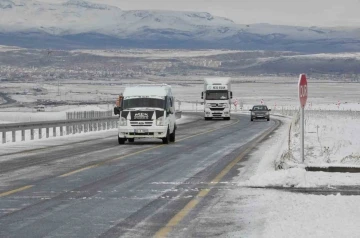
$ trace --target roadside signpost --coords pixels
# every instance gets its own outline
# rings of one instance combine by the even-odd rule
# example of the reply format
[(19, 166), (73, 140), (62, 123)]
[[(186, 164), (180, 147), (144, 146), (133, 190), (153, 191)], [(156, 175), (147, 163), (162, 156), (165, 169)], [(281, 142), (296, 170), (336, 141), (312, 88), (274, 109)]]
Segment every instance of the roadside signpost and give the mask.
[(235, 107), (235, 111), (237, 111), (238, 99), (235, 99), (234, 103), (233, 103)]
[(300, 127), (301, 125), (301, 157), (303, 163), (304, 161), (304, 132), (305, 128), (304, 117), (304, 108), (305, 108), (308, 96), (308, 90), (307, 79), (305, 74), (301, 74), (299, 78), (298, 87), (298, 92), (300, 104), (301, 109), (300, 107), (301, 114), (300, 116), (301, 122)]

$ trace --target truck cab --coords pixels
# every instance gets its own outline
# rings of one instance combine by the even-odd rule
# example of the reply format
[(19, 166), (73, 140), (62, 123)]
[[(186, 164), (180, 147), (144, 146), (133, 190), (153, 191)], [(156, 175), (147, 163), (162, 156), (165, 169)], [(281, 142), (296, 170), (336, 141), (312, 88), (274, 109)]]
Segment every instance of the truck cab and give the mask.
[(222, 118), (226, 120), (230, 120), (231, 116), (231, 100), (232, 96), (231, 87), (231, 82), (230, 78), (205, 78), (204, 81), (204, 90), (202, 93), (201, 97), (204, 101), (204, 116), (205, 120), (210, 120), (214, 118)]
[(118, 139), (119, 144), (124, 144), (126, 141), (133, 142), (138, 138), (161, 138), (164, 144), (169, 144), (169, 142), (175, 142), (175, 132), (177, 128), (176, 124), (175, 109), (175, 98), (173, 97), (171, 87), (165, 84), (158, 85), (150, 84), (141, 85), (126, 87), (123, 94), (123, 99), (121, 102), (119, 114)]

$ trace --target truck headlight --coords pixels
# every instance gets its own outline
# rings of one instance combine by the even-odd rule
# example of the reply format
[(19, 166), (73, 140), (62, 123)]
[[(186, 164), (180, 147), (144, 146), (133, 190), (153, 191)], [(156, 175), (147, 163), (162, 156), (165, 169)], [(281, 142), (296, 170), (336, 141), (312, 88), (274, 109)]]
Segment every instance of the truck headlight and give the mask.
[(120, 126), (127, 126), (127, 122), (126, 118), (122, 117), (120, 117)]
[(164, 117), (159, 117), (156, 121), (156, 125), (159, 126), (164, 126)]
[(205, 108), (210, 108), (210, 104), (205, 104)]
[(228, 104), (224, 104), (224, 108), (229, 108), (229, 105)]

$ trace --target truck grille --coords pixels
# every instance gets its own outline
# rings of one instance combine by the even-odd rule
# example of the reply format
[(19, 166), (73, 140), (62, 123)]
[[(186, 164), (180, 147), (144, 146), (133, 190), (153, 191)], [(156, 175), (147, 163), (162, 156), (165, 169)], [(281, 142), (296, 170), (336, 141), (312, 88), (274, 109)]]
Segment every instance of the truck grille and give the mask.
[(210, 103), (210, 107), (223, 107), (221, 108), (225, 107), (226, 104), (224, 103)]
[(226, 108), (210, 108), (211, 111), (222, 111)]
[(221, 117), (222, 115), (222, 113), (213, 113), (212, 115), (216, 117), (218, 116)]
[(135, 127), (142, 126), (152, 126), (153, 122), (151, 121), (144, 121), (146, 122), (138, 121), (131, 121), (130, 124), (132, 126), (137, 126)]

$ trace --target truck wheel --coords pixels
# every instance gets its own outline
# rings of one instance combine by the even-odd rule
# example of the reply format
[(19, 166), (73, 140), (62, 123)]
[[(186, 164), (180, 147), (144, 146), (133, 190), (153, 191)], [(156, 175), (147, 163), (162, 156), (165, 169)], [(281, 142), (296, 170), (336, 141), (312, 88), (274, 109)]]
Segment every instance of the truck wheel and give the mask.
[(212, 118), (210, 117), (205, 117), (205, 120), (212, 120)]
[(230, 120), (230, 117), (225, 117), (224, 120)]
[(118, 137), (118, 143), (121, 144), (125, 144), (126, 139), (124, 138), (122, 138)]
[(162, 138), (163, 144), (169, 144), (170, 140), (170, 137), (169, 128), (166, 135), (166, 137)]
[(253, 118), (251, 118), (251, 121), (253, 121)]
[(131, 143), (132, 143), (136, 140), (134, 138), (130, 138), (127, 140)]
[(267, 121), (270, 121), (270, 118), (267, 118)]
[(170, 134), (170, 142), (175, 142), (175, 131), (177, 130), (174, 129), (173, 133)]

